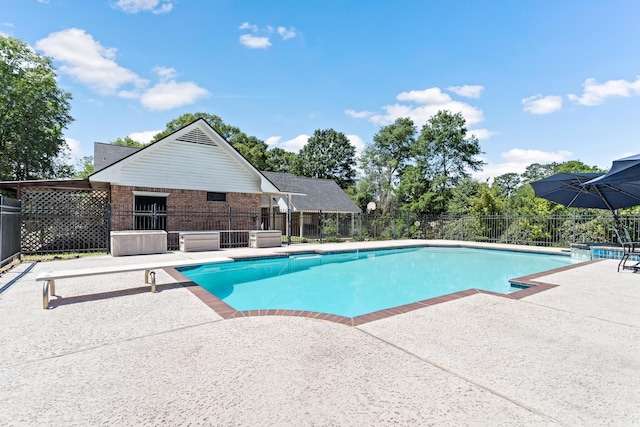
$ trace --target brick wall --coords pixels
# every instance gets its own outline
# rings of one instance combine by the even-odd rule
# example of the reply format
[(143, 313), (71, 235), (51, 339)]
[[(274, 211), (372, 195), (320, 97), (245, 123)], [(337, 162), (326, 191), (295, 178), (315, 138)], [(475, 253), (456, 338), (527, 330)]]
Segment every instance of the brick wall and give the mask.
[(227, 193), (227, 202), (207, 202), (207, 192), (196, 190), (181, 190), (161, 188), (141, 187), (111, 185), (110, 198), (112, 210), (112, 231), (133, 229), (134, 191), (139, 191), (161, 193), (168, 193), (167, 200), (167, 231), (223, 230), (230, 229), (255, 229), (255, 216), (260, 216), (261, 206), (261, 194)]

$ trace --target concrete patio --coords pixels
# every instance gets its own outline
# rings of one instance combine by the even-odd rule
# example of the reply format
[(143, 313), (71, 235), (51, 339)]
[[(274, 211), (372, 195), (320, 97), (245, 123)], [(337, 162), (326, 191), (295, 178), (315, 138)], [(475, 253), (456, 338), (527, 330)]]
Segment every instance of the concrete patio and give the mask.
[[(40, 263), (0, 295), (0, 425), (345, 425), (352, 426), (391, 425), (554, 425), (577, 426), (591, 425), (640, 426), (640, 274), (616, 271), (617, 261), (604, 260), (535, 279), (558, 287), (517, 300), (482, 293), (354, 327), (303, 317), (262, 316), (224, 320), (164, 271), (157, 271), (158, 293), (153, 294), (143, 284), (142, 273), (126, 273), (59, 281), (51, 310), (42, 310), (41, 285), (34, 280), (39, 272), (170, 260), (205, 259), (220, 256), (249, 256), (317, 248), (310, 245), (270, 249), (242, 249), (123, 257), (99, 256)], [(316, 246), (323, 250), (378, 247), (406, 242), (379, 242)], [(0, 288), (30, 266), (23, 263), (0, 277)], [(427, 242), (451, 246), (461, 242)]]

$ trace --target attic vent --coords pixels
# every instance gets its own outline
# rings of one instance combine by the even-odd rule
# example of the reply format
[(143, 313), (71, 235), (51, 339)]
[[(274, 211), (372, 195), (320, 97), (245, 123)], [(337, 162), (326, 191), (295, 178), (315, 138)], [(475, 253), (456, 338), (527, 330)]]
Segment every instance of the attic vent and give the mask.
[(193, 143), (214, 146), (218, 145), (212, 140), (200, 129), (195, 129), (177, 138), (178, 141), (188, 142)]

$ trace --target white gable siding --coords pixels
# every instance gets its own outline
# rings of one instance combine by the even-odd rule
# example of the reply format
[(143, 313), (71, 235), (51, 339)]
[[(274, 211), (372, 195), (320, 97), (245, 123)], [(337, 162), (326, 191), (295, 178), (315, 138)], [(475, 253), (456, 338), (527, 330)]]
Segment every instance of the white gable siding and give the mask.
[(188, 142), (173, 140), (154, 147), (149, 147), (144, 156), (133, 158), (123, 166), (115, 184), (124, 185), (197, 190), (224, 192), (255, 193), (260, 193), (260, 178), (252, 174), (243, 167), (230, 155), (218, 145)]
[(281, 194), (279, 190), (211, 128), (202, 118), (186, 127), (127, 157), (91, 175), (88, 179), (93, 183), (109, 183), (114, 185), (151, 187), (222, 192), (251, 193), (256, 194), (262, 193)]

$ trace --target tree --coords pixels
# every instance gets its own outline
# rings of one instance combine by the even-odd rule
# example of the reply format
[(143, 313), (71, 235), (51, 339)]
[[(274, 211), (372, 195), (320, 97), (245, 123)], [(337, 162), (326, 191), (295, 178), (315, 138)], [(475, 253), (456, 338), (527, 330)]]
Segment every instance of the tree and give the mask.
[(459, 181), (459, 183), (451, 190), (451, 198), (448, 203), (447, 213), (458, 214), (469, 214), (473, 209), (474, 204), (481, 195), (482, 187), (487, 185), (485, 184), (480, 184), (477, 180), (470, 178), (466, 178)]
[(200, 112), (194, 114), (186, 113), (166, 124), (166, 129), (156, 134), (153, 138), (152, 143), (187, 125), (200, 118), (204, 119), (217, 132), (238, 151), (255, 167), (259, 169), (264, 169), (266, 165), (266, 153), (268, 146), (261, 140), (253, 136), (248, 136), (237, 127), (225, 123), (219, 116)]
[(78, 178), (82, 179), (86, 178), (92, 174), (93, 174), (94, 170), (93, 160), (93, 156), (86, 156), (77, 161), (74, 178)]
[(324, 130), (316, 130), (313, 136), (309, 138), (307, 143), (299, 152), (295, 172), (300, 175), (308, 177), (317, 178), (334, 179), (343, 190), (353, 184), (355, 175), (355, 148), (349, 141), (345, 134), (331, 129)]
[(71, 167), (60, 163), (68, 148), (62, 132), (73, 120), (69, 113), (71, 96), (56, 85), (56, 74), (50, 59), (36, 54), (25, 42), (0, 35), (0, 180), (18, 180), (41, 179), (65, 176), (71, 171)]
[(556, 162), (547, 164), (534, 163), (526, 167), (525, 172), (521, 175), (523, 183), (529, 183), (549, 176), (554, 174), (554, 172), (558, 165)]
[(290, 173), (294, 171), (297, 158), (296, 153), (290, 152), (278, 147), (270, 149), (266, 153), (266, 158), (264, 170), (273, 172)]
[(516, 173), (506, 173), (499, 176), (495, 177), (493, 184), (497, 189), (498, 193), (503, 197), (510, 197), (513, 193), (521, 184), (521, 176)]
[(408, 118), (398, 118), (393, 124), (383, 127), (373, 138), (373, 143), (367, 146), (360, 158), (360, 165), (364, 174), (371, 183), (381, 212), (386, 214), (390, 210), (397, 186), (399, 182), (400, 173), (407, 165), (409, 161), (412, 147), (415, 143), (416, 130), (412, 120)]
[(604, 173), (605, 171), (598, 167), (594, 165), (590, 166), (578, 160), (572, 160), (560, 164), (556, 164), (553, 173)]
[(421, 169), (423, 177), (431, 183), (431, 188), (436, 194), (435, 200), (436, 204), (431, 207), (432, 213), (438, 213), (446, 211), (447, 203), (451, 196), (451, 190), (461, 179), (471, 177), (467, 170), (476, 171), (481, 170), (483, 162), (475, 157), (482, 153), (476, 136), (467, 137), (466, 123), (461, 113), (453, 114), (446, 110), (439, 112), (424, 125), (416, 145), (415, 156), (416, 165)]
[(121, 146), (136, 148), (142, 148), (146, 146), (147, 144), (142, 143), (138, 141), (134, 140), (128, 136), (127, 136), (123, 138), (119, 138), (112, 142), (111, 143), (111, 144)]

